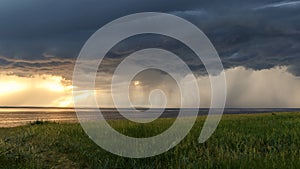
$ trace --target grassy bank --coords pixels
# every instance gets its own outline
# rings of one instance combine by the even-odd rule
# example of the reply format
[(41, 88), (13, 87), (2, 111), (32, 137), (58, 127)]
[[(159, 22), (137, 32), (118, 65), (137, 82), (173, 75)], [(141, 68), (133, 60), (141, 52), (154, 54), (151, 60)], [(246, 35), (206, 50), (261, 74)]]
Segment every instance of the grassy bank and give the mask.
[[(205, 117), (199, 117), (196, 124), (186, 138), (174, 148), (163, 154), (153, 157), (142, 159), (132, 159), (120, 157), (107, 152), (99, 147), (91, 141), (78, 124), (39, 123), (15, 128), (0, 129), (0, 168), (300, 168), (300, 113), (269, 113), (271, 114), (233, 115), (224, 115), (216, 131), (208, 141), (203, 144), (197, 142)], [(124, 121), (110, 121), (111, 125), (118, 130), (131, 136), (144, 137), (151, 136), (155, 133), (160, 133), (173, 123), (173, 119), (159, 119), (149, 125), (137, 125)]]

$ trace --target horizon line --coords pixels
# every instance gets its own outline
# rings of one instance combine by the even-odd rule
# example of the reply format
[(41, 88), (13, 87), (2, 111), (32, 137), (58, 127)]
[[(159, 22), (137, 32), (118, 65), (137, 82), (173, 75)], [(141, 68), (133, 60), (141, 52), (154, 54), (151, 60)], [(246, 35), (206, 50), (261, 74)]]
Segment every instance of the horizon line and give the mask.
[[(0, 106), (0, 108), (39, 108), (44, 109), (48, 108), (59, 109), (117, 109), (116, 107), (64, 107), (46, 106)], [(226, 107), (223, 109), (300, 109), (300, 107)], [(160, 108), (158, 107), (153, 109), (182, 109), (179, 107), (172, 107)], [(149, 107), (133, 107), (136, 109), (149, 109)], [(181, 108), (184, 109), (197, 109), (196, 107), (184, 107), (186, 108)], [(118, 109), (131, 109), (133, 108), (131, 107), (122, 107)], [(199, 107), (198, 109), (210, 109), (210, 107)], [(218, 109), (220, 108), (215, 108)]]

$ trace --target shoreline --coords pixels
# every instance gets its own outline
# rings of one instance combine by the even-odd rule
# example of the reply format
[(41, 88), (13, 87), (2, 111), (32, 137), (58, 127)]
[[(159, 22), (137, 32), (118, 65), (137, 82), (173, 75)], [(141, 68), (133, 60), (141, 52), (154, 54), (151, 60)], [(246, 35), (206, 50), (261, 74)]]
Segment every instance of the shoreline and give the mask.
[[(72, 116), (68, 118), (51, 118), (41, 118), (17, 120), (5, 121), (0, 120), (0, 129), (14, 128), (17, 127), (25, 126), (41, 122), (42, 123), (53, 123), (62, 124), (75, 123), (79, 123), (78, 119), (76, 115), (76, 112), (63, 112), (68, 114), (72, 114)], [(221, 116), (237, 116), (242, 115), (240, 116), (251, 115), (262, 115), (275, 114), (273, 115), (288, 113), (300, 113), (300, 111), (277, 111), (279, 112), (273, 111), (264, 111), (262, 112), (232, 112), (234, 113), (228, 112), (223, 112), (225, 113)], [(106, 116), (106, 118), (104, 114), (105, 120), (114, 121), (124, 121), (128, 120), (119, 114), (117, 115), (119, 116)], [(157, 119), (173, 119), (177, 118), (177, 113), (175, 114), (162, 115)], [(207, 115), (207, 112), (206, 114), (200, 113), (198, 113), (197, 117), (202, 117)], [(87, 120), (91, 119), (92, 122), (95, 116), (90, 116), (92, 117), (87, 118)], [(39, 114), (43, 116), (44, 113)], [(64, 114), (62, 113), (56, 113), (59, 114)], [(53, 115), (52, 113), (49, 114)], [(28, 114), (28, 112), (25, 113)]]

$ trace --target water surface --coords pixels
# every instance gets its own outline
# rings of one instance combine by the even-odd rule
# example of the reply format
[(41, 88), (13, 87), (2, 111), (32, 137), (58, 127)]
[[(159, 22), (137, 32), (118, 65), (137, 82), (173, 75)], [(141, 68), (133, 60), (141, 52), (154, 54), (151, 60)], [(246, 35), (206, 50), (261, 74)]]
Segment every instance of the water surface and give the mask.
[[(31, 122), (38, 120), (44, 121), (67, 122), (78, 122), (75, 110), (72, 108), (43, 108), (21, 107), (0, 107), (0, 128), (7, 127), (13, 127), (27, 124)], [(300, 108), (296, 109), (277, 108), (275, 109), (271, 108), (261, 109), (262, 108), (257, 109), (233, 108), (229, 108), (224, 110), (224, 114), (249, 114), (256, 113), (279, 112), (300, 112)], [(124, 117), (120, 115), (116, 109), (111, 109), (107, 108), (105, 109), (101, 109), (103, 114), (106, 119), (123, 119)], [(179, 109), (174, 108), (172, 109), (166, 109), (160, 117), (161, 118), (167, 117), (168, 118), (177, 117)], [(87, 120), (93, 120), (97, 115), (96, 109), (80, 109), (80, 111), (87, 114), (84, 118)], [(208, 111), (207, 107), (199, 110), (198, 115), (207, 115)], [(159, 113), (159, 110), (151, 112), (154, 113)], [(190, 110), (185, 108), (184, 111), (188, 112)], [(129, 109), (127, 113), (131, 113)]]

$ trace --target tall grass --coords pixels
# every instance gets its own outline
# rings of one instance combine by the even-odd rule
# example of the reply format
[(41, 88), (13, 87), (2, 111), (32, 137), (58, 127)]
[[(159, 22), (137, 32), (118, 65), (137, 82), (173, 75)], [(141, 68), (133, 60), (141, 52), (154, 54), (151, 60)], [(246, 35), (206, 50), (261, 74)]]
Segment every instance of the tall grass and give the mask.
[[(84, 132), (79, 124), (38, 123), (20, 127), (4, 129), (0, 129), (0, 168), (110, 168), (208, 168), (300, 168), (300, 113), (269, 113), (271, 114), (241, 115), (224, 115), (216, 131), (208, 141), (201, 145), (197, 142), (205, 117), (199, 117), (195, 125), (191, 131), (183, 141), (175, 147), (167, 152), (157, 156), (143, 159), (133, 159), (116, 156), (98, 147)], [(162, 132), (166, 129), (173, 123), (174, 119), (160, 119), (148, 125), (144, 124), (138, 125), (124, 120), (110, 121), (110, 124), (117, 130), (128, 135), (138, 137), (147, 137)]]

